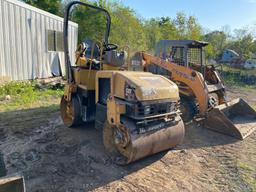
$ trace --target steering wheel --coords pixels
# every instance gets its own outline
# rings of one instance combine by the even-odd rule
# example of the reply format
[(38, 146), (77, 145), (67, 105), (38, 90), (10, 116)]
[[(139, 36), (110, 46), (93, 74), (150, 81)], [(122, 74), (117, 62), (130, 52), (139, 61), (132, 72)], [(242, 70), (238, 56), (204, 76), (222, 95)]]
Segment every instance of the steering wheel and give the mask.
[(109, 43), (105, 46), (105, 51), (109, 51), (114, 50), (118, 48), (118, 45), (117, 44)]

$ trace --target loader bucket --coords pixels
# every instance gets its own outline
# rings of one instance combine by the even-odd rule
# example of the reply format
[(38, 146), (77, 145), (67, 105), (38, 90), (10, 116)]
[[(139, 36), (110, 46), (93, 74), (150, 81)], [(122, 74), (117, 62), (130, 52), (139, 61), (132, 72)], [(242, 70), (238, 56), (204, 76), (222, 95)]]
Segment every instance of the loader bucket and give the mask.
[(14, 176), (10, 177), (4, 177), (0, 178), (0, 192), (26, 192), (24, 180), (24, 178), (20, 176)]
[(238, 98), (231, 101), (225, 104), (222, 104), (214, 108), (208, 113), (208, 117), (205, 119), (204, 123), (204, 127), (219, 132), (239, 139), (242, 140), (251, 134), (256, 128), (256, 111), (249, 106), (243, 99)]

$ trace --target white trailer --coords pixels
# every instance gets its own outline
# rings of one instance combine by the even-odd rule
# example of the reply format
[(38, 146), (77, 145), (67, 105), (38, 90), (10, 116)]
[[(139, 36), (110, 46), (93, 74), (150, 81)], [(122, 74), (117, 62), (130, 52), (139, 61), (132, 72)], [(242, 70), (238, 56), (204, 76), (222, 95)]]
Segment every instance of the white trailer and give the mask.
[[(0, 0), (0, 78), (8, 78), (11, 80), (21, 80), (41, 78), (48, 78), (48, 77), (65, 75), (65, 68), (63, 46), (63, 18), (57, 16), (29, 5), (16, 0)], [(74, 54), (77, 45), (78, 29), (78, 24), (69, 21), (69, 45), (72, 61), (75, 61)]]

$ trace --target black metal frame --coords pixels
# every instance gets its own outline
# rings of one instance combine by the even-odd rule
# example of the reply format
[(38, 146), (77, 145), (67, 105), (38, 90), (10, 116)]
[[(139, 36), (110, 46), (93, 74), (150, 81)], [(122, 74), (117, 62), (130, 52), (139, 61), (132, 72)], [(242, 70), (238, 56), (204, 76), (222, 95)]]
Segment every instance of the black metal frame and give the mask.
[(203, 64), (204, 66), (203, 59), (203, 48), (208, 45), (208, 42), (199, 41), (191, 40), (162, 40), (158, 42), (156, 46), (156, 55), (161, 57), (160, 52), (160, 51), (164, 46), (165, 51), (167, 51), (166, 49), (167, 47), (171, 47), (182, 48), (184, 52), (185, 60), (184, 66), (188, 67), (188, 60), (187, 56), (188, 54), (188, 50), (192, 48), (196, 48), (200, 50), (200, 54), (199, 56), (201, 60), (200, 62), (201, 68), (202, 71), (203, 69)]
[(69, 52), (68, 39), (68, 22), (70, 12), (72, 7), (77, 4), (81, 5), (97, 10), (101, 11), (105, 14), (106, 18), (106, 28), (103, 45), (108, 45), (108, 41), (110, 30), (111, 23), (111, 19), (110, 15), (108, 11), (102, 8), (88, 4), (83, 2), (78, 1), (74, 1), (72, 2), (71, 2), (66, 6), (64, 16), (63, 34), (64, 48), (65, 60), (66, 70), (66, 74), (68, 83), (72, 83), (74, 79), (73, 76), (70, 58)]
[[(146, 117), (150, 117), (158, 115), (162, 115), (169, 114), (169, 116), (172, 112), (176, 114), (177, 108), (177, 102), (165, 101), (167, 102), (159, 103), (148, 103), (134, 102), (136, 103), (128, 102), (126, 105), (126, 113), (125, 115), (133, 119), (134, 119), (138, 120), (143, 119)], [(146, 110), (148, 110), (149, 111), (145, 113)]]

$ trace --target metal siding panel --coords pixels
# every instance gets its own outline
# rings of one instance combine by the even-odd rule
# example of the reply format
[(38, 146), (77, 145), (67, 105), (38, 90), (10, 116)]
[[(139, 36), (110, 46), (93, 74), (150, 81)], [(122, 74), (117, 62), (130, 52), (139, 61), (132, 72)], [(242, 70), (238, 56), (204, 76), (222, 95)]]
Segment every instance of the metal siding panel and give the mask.
[(36, 47), (37, 47), (36, 36), (36, 25), (35, 16), (35, 12), (31, 11), (31, 44), (32, 60), (32, 78), (35, 79), (33, 78), (38, 78), (37, 56)]
[(3, 5), (3, 37), (4, 49), (5, 47), (4, 52), (5, 62), (4, 64), (6, 72), (6, 76), (10, 76), (8, 77), (12, 78), (10, 74), (8, 63), (9, 65), (11, 64), (10, 61), (10, 55), (9, 55), (7, 50), (10, 49), (9, 38), (9, 31), (8, 26), (9, 28), (8, 21), (9, 23), (9, 18), (8, 11), (9, 13), (8, 6), (8, 5), (4, 0)]
[(42, 60), (42, 49), (41, 42), (42, 36), (41, 21), (40, 14), (36, 13), (35, 17), (36, 27), (36, 36), (35, 34), (36, 40), (36, 44), (37, 60), (37, 73), (38, 71), (37, 77), (39, 78), (43, 78), (45, 77), (44, 70), (44, 66)]
[(50, 27), (49, 26), (49, 17), (45, 16), (44, 15), (44, 20), (45, 30), (44, 28), (45, 32), (45, 62), (47, 69), (47, 71), (50, 71), (49, 57), (47, 56), (49, 56), (48, 49), (48, 35), (47, 31)]
[[(23, 2), (19, 0), (4, 0), (5, 1), (8, 3), (20, 6), (20, 7), (24, 7), (26, 9), (30, 10), (34, 12), (39, 13), (46, 16), (58, 21), (63, 21), (63, 18), (53, 14), (40, 9), (32, 6)], [(78, 26), (78, 24), (70, 21), (69, 24), (69, 25), (74, 26)], [(4, 1), (2, 0), (0, 0), (2, 1)]]
[[(72, 34), (71, 36), (72, 28), (71, 26), (68, 26), (68, 39), (69, 51), (70, 57), (73, 57), (71, 55), (73, 54), (72, 51), (72, 42), (71, 38)], [(72, 61), (71, 64), (73, 64)]]
[(14, 80), (18, 80), (18, 65), (16, 63), (17, 54), (16, 47), (15, 37), (16, 37), (15, 17), (15, 8), (13, 4), (9, 4), (10, 14), (10, 21), (9, 26), (10, 24), (10, 29), (9, 33), (12, 35), (10, 35), (11, 45), (11, 50), (10, 48), (9, 52), (11, 59), (11, 65), (12, 77)]
[[(52, 68), (55, 64), (56, 60), (55, 57), (58, 57), (58, 52), (53, 52), (51, 60), (51, 70)], [(54, 19), (53, 20), (53, 30), (58, 31), (58, 21)]]
[(71, 27), (71, 41), (70, 52), (72, 51), (73, 53), (71, 57), (72, 64), (73, 63), (75, 63), (75, 51), (77, 47), (77, 28), (72, 26)]
[(69, 34), (70, 42), (69, 46), (70, 44), (69, 48), (70, 56), (71, 63), (75, 63), (73, 61), (73, 54), (74, 56), (73, 49), (73, 31), (74, 33), (72, 26), (70, 26), (70, 31), (69, 32), (70, 36)]
[(27, 37), (26, 20), (26, 10), (23, 8), (21, 8), (20, 15), (21, 21), (20, 26), (21, 24), (21, 41), (22, 49), (21, 53), (22, 57), (22, 61), (23, 75), (23, 79), (29, 79), (29, 72), (27, 66), (28, 65), (27, 60), (27, 51), (28, 53), (27, 44)]
[(22, 59), (22, 45), (23, 45), (21, 37), (21, 26), (20, 21), (21, 17), (20, 12), (20, 7), (16, 6), (15, 5), (14, 19), (15, 35), (16, 33), (15, 37), (16, 59), (15, 63), (17, 66), (17, 79), (20, 80), (24, 79), (24, 75), (23, 77), (24, 71)]
[(73, 52), (71, 57), (71, 62), (74, 63), (75, 63), (74, 58), (75, 53), (73, 51), (74, 51), (74, 29), (71, 25), (70, 28), (71, 26), (71, 38), (70, 36), (71, 40), (70, 52), (71, 50)]
[(15, 64), (16, 60), (15, 43), (15, 35), (14, 18), (14, 11), (13, 4), (9, 4), (8, 7), (8, 18), (9, 16), (8, 25), (8, 33), (10, 34), (9, 39), (10, 48), (11, 49), (7, 50), (9, 55), (10, 61), (11, 62), (7, 64), (11, 67), (10, 68), (9, 75), (13, 78), (11, 79), (17, 80), (17, 68)]
[[(14, 80), (33, 79), (39, 76), (39, 78), (52, 76), (51, 71), (51, 66), (55, 56), (58, 55), (60, 62), (63, 76), (65, 74), (64, 53), (62, 52), (48, 52), (47, 45), (47, 29), (59, 31), (63, 31), (63, 19), (38, 9), (13, 0), (0, 0), (0, 31), (1, 29), (0, 38), (0, 46), (5, 48), (0, 50), (0, 76), (3, 75), (9, 76)], [(76, 48), (77, 38), (77, 24), (71, 22), (69, 25), (70, 34), (68, 39), (70, 48), (71, 61), (74, 62), (74, 53)]]
[[(64, 60), (64, 53), (65, 52), (62, 51), (58, 52), (59, 61), (60, 67), (60, 68), (62, 75), (65, 75), (65, 63), (63, 62)], [(63, 32), (63, 21), (59, 21), (58, 24), (58, 31)]]
[[(1, 32), (0, 35), (0, 47), (2, 47), (2, 49), (0, 49), (0, 76), (6, 76), (5, 68), (5, 64), (4, 49), (4, 41), (3, 32)], [(3, 21), (4, 23), (3, 18), (4, 20), (3, 13), (3, 1), (0, 1), (0, 30), (3, 31)]]
[[(77, 49), (78, 41), (77, 43), (78, 39), (78, 28), (74, 26), (72, 27), (74, 32), (73, 39), (73, 45), (72, 43), (73, 47), (73, 51), (75, 51)], [(75, 55), (73, 55), (73, 62), (75, 62)]]
[(51, 77), (51, 73), (50, 73), (48, 65), (46, 61), (47, 57), (46, 42), (45, 43), (46, 39), (46, 35), (45, 18), (47, 16), (45, 16), (41, 14), (40, 20), (41, 24), (40, 27), (41, 25), (41, 53), (42, 57), (41, 60), (42, 64), (41, 62), (44, 77)]
[(47, 74), (47, 76), (49, 76), (49, 72), (47, 60), (47, 55), (46, 40), (46, 33), (45, 18), (47, 16), (45, 16), (41, 14), (40, 23), (41, 21), (41, 46), (42, 60), (42, 64), (44, 67), (44, 69)]
[(9, 68), (7, 64), (9, 63), (10, 65), (10, 58), (9, 58), (10, 56), (7, 51), (8, 48), (9, 50), (9, 45), (8, 41), (9, 37), (8, 22), (8, 5), (4, 0), (3, 5), (3, 19), (2, 17), (3, 27), (2, 31), (3, 37), (3, 41), (4, 47), (5, 49), (3, 50), (4, 54), (5, 61), (4, 66), (5, 66), (6, 76), (12, 77), (10, 75)]
[(32, 20), (31, 11), (27, 9), (26, 10), (26, 22), (25, 20), (26, 26), (26, 47), (27, 45), (26, 56), (27, 54), (26, 63), (24, 63), (28, 66), (26, 66), (28, 73), (28, 79), (33, 79), (33, 65), (32, 42), (32, 28), (31, 30)]
[[(64, 52), (59, 52), (58, 56), (59, 55), (60, 69), (63, 77), (64, 74), (65, 76), (65, 67), (64, 56)], [(62, 32), (63, 32), (63, 22), (59, 22), (59, 29), (58, 30)]]
[[(47, 49), (48, 67), (49, 71), (51, 71), (51, 67), (54, 56), (54, 52), (52, 51), (48, 51)], [(53, 19), (49, 17), (48, 30), (54, 30), (54, 23)]]

